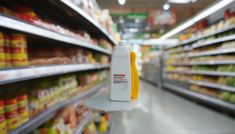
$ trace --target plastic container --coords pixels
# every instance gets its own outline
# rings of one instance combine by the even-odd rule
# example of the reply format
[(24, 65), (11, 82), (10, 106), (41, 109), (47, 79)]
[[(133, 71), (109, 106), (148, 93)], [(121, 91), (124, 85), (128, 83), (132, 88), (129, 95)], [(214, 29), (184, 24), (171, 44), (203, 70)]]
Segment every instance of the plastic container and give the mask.
[(115, 101), (130, 101), (131, 99), (131, 74), (130, 55), (130, 50), (128, 46), (120, 45), (122, 46), (118, 46), (114, 51), (111, 62), (111, 85), (110, 100)]

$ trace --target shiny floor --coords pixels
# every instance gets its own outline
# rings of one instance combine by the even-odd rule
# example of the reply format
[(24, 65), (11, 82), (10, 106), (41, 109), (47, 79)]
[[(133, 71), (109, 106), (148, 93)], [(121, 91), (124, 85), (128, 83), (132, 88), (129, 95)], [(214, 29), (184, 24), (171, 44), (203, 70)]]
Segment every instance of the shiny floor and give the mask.
[(158, 89), (158, 88), (146, 82), (141, 81), (141, 94), (140, 103), (137, 108), (131, 111), (119, 112), (114, 113), (114, 121), (112, 129), (110, 134), (235, 134), (235, 119), (232, 118), (200, 105), (176, 95), (166, 91)]

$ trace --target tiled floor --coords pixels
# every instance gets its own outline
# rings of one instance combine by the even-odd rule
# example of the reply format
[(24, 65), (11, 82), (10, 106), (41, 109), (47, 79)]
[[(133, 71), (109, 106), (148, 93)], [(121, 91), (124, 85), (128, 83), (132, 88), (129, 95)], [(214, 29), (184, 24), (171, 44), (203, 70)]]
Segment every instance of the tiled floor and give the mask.
[(114, 113), (115, 117), (116, 117), (110, 134), (235, 134), (235, 120), (227, 116), (212, 110), (203, 106), (198, 105), (195, 103), (163, 90), (161, 90), (154, 86), (141, 80), (141, 96), (140, 105), (134, 111), (118, 112)]

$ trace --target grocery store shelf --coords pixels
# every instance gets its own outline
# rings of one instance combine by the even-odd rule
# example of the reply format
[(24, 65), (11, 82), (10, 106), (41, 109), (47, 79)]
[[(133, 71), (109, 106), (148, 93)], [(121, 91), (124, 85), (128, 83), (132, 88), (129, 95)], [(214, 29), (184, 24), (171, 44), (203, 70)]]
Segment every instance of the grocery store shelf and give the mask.
[(172, 53), (185, 52), (192, 50), (191, 48), (186, 48), (188, 49), (183, 48), (181, 49), (180, 49), (168, 51), (168, 53)]
[(205, 75), (214, 76), (235, 76), (235, 72), (224, 72), (210, 71), (190, 71), (189, 74)]
[(112, 43), (112, 44), (116, 45), (115, 41), (114, 40), (104, 28), (94, 19), (88, 14), (80, 8), (71, 2), (72, 1), (66, 0), (60, 0), (61, 2), (69, 7), (75, 11), (80, 15), (86, 19), (88, 21), (98, 28)]
[(93, 119), (93, 115), (90, 113), (89, 114), (88, 113), (80, 123), (76, 130), (75, 130), (74, 134), (82, 134), (82, 132), (85, 126)]
[(167, 73), (172, 73), (185, 74), (190, 74), (190, 71), (186, 71), (185, 69), (185, 71), (181, 70), (180, 71), (174, 70), (176, 71), (163, 71)]
[(24, 32), (35, 35), (59, 41), (75, 45), (82, 47), (87, 48), (103, 53), (110, 55), (111, 55), (111, 52), (103, 48), (98, 46), (82, 40), (77, 38), (72, 37), (65, 35), (52, 31), (46, 29), (32, 24), (26, 22), (13, 17), (6, 16), (2, 14), (0, 14), (0, 27), (3, 27), (19, 31)]
[(98, 69), (102, 69), (109, 68), (109, 65), (93, 64), (72, 64), (68, 65), (58, 65), (44, 66), (34, 67), (30, 67), (15, 69), (0, 70), (0, 85), (20, 81), (37, 78), (51, 76), (61, 74), (69, 73), (74, 72), (91, 70)]
[(201, 61), (195, 62), (181, 63), (174, 63), (170, 65), (179, 66), (186, 66), (201, 65), (224, 65), (231, 64), (235, 64), (235, 60), (222, 60), (214, 61), (216, 60), (213, 60), (209, 61)]
[(216, 32), (214, 32), (211, 34), (206, 35), (202, 36), (200, 36), (190, 39), (183, 41), (180, 43), (174, 46), (169, 47), (172, 48), (185, 45), (191, 43), (195, 42), (204, 38), (205, 38), (216, 35), (223, 33), (227, 31), (229, 31), (235, 29), (235, 25), (234, 25), (232, 26), (231, 26), (227, 28), (225, 28)]
[(163, 71), (167, 73), (171, 73), (186, 74), (193, 74), (202, 75), (217, 76), (230, 76), (235, 77), (235, 72), (224, 72), (210, 71)]
[(30, 132), (44, 123), (53, 117), (54, 117), (57, 112), (66, 106), (71, 104), (76, 103), (91, 96), (93, 96), (99, 92), (103, 88), (107, 86), (107, 84), (108, 83), (104, 82), (92, 88), (86, 92), (82, 93), (81, 94), (77, 96), (59, 103), (42, 112), (42, 113), (31, 119), (27, 122), (23, 124), (23, 125), (9, 133), (12, 134), (26, 134)]
[(191, 58), (194, 57), (198, 57), (205, 56), (214, 55), (223, 54), (234, 53), (235, 52), (235, 48), (229, 48), (225, 49), (220, 49), (209, 51), (198, 53), (194, 54), (190, 54), (187, 56)]
[(175, 86), (177, 85), (173, 85), (165, 83), (164, 86), (164, 87), (181, 94), (187, 96), (197, 99), (205, 103), (209, 103), (213, 105), (217, 106), (223, 109), (224, 111), (225, 109), (235, 112), (235, 105), (218, 99), (217, 98), (209, 97), (209, 96), (194, 92), (187, 89), (186, 89), (179, 87)]
[(235, 40), (235, 35), (231, 35), (227, 36), (215, 39), (206, 41), (199, 45), (197, 45), (193, 46), (193, 49), (202, 47), (207, 46), (214, 44), (228, 41)]
[(189, 80), (189, 83), (194, 84), (201, 86), (212, 88), (215, 88), (216, 89), (228, 91), (235, 92), (235, 88), (233, 87), (228, 86), (214, 83), (206, 82), (203, 81)]
[(182, 54), (175, 56), (168, 56), (167, 59), (176, 59), (187, 58), (188, 55)]

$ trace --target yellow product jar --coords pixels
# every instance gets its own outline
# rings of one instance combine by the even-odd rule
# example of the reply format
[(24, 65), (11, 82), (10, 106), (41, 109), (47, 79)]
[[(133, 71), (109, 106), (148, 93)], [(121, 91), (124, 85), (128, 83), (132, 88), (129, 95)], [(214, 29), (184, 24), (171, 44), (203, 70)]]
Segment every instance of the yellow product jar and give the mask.
[(7, 68), (12, 67), (12, 61), (11, 48), (10, 39), (9, 35), (4, 34), (4, 46), (5, 60), (6, 66)]
[(0, 115), (0, 134), (6, 134), (7, 130), (7, 126), (5, 117), (3, 116), (5, 115)]
[(28, 59), (27, 48), (27, 44), (25, 35), (21, 34), (12, 34), (11, 37), (12, 57), (12, 63), (14, 67), (16, 67), (27, 66), (28, 64)]
[(4, 46), (4, 35), (1, 31), (0, 33), (0, 68), (5, 68), (6, 64), (5, 59)]

